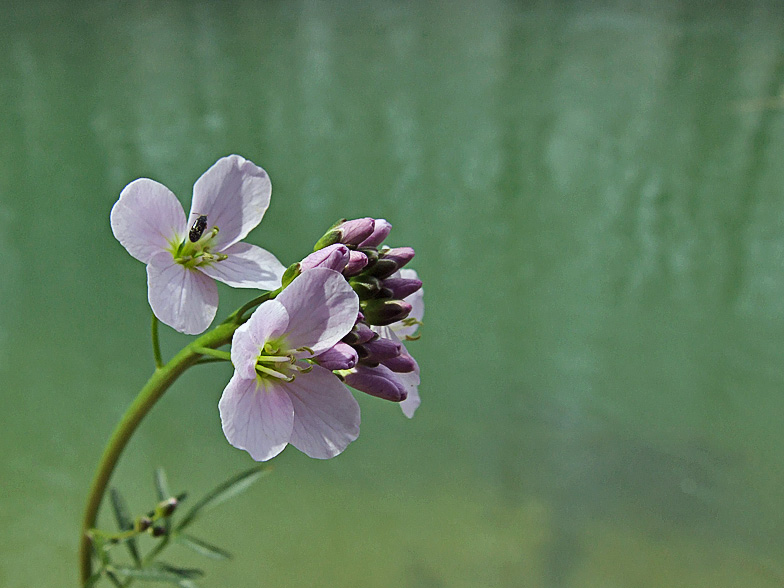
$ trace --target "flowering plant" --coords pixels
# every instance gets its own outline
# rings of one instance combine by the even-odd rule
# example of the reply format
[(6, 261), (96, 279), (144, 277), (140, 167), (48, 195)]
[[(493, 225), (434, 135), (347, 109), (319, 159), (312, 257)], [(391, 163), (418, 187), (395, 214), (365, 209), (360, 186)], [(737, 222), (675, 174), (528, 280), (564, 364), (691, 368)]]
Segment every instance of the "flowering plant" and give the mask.
[[(235, 372), (226, 385), (218, 405), (223, 431), (229, 443), (261, 462), (275, 458), (289, 443), (310, 457), (328, 459), (338, 455), (359, 436), (360, 408), (348, 387), (398, 404), (410, 419), (419, 405), (419, 367), (402, 342), (414, 339), (423, 315), (422, 283), (414, 271), (404, 267), (415, 255), (410, 247), (391, 248), (384, 245), (392, 225), (383, 219), (363, 218), (336, 222), (317, 242), (312, 254), (285, 268), (271, 252), (241, 241), (260, 223), (270, 202), (271, 184), (266, 171), (236, 154), (220, 159), (195, 182), (190, 216), (186, 217), (174, 193), (152, 179), (140, 178), (125, 187), (111, 212), (112, 232), (129, 253), (147, 266), (148, 299), (152, 310), (152, 339), (155, 370), (119, 422), (105, 447), (90, 489), (81, 532), (80, 569), (82, 586), (94, 586), (105, 579), (117, 586), (127, 586), (135, 580), (165, 582), (188, 588), (202, 572), (161, 563), (157, 556), (173, 541), (213, 558), (227, 557), (226, 551), (185, 532), (202, 512), (246, 488), (266, 471), (264, 464), (256, 466), (218, 486), (175, 522), (184, 494), (171, 495), (163, 469), (156, 470), (157, 507), (133, 518), (120, 491), (112, 487), (110, 497), (119, 530), (115, 532), (95, 529), (98, 512), (119, 456), (143, 418), (184, 371), (203, 362), (232, 362)], [(209, 331), (219, 306), (216, 280), (232, 286), (262, 291)], [(164, 363), (158, 340), (159, 322), (197, 338)], [(142, 555), (135, 539), (145, 533), (158, 539), (153, 548)], [(126, 545), (132, 562), (120, 564), (113, 548), (120, 543)]]

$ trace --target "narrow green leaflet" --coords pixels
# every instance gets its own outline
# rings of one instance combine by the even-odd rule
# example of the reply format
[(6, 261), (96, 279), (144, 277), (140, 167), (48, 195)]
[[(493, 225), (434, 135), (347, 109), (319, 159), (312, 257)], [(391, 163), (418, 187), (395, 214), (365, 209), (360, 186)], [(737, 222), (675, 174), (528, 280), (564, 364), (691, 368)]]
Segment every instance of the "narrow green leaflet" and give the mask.
[[(111, 488), (110, 493), (110, 497), (114, 513), (118, 527), (121, 531), (127, 531), (133, 529), (134, 525), (132, 516), (128, 508), (126, 501), (116, 488)], [(137, 566), (141, 566), (141, 559), (136, 542), (134, 538), (130, 538), (125, 541), (128, 550), (133, 560)]]
[(207, 557), (218, 560), (224, 560), (231, 559), (232, 555), (228, 552), (218, 547), (190, 535), (184, 534), (178, 534), (176, 537), (176, 541), (186, 547), (187, 547), (195, 552)]
[(196, 586), (190, 579), (204, 575), (202, 570), (179, 568), (159, 563), (151, 567), (139, 569), (135, 568), (119, 567), (114, 567), (113, 572), (124, 578), (150, 582), (161, 582), (178, 585), (184, 588)]
[(179, 523), (176, 528), (177, 531), (184, 529), (192, 523), (205, 512), (214, 507), (239, 494), (245, 490), (271, 469), (271, 467), (266, 465), (258, 465), (231, 478), (217, 487), (200, 500), (193, 506)]
[(118, 588), (124, 588), (123, 584), (117, 577), (113, 572), (107, 570), (106, 572), (106, 576), (108, 577), (112, 584)]
[(154, 476), (158, 499), (160, 501), (166, 500), (172, 496), (170, 492), (166, 473), (163, 467), (158, 467), (155, 471)]
[[(158, 499), (160, 501), (166, 500), (172, 496), (170, 492), (166, 473), (163, 467), (159, 467), (155, 469), (154, 478)], [(171, 522), (169, 516), (163, 519), (162, 523), (165, 529), (166, 535), (169, 535), (171, 527)]]

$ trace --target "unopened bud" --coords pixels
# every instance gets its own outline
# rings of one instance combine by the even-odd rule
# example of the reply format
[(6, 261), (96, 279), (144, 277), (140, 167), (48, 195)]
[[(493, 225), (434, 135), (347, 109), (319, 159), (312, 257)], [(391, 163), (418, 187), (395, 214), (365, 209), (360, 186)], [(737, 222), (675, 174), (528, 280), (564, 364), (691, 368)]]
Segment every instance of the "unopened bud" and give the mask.
[(406, 399), (407, 395), (407, 391), (399, 380), (392, 371), (382, 365), (375, 367), (368, 367), (360, 364), (350, 373), (345, 376), (345, 383), (358, 390), (377, 397), (395, 402), (400, 402)]
[(312, 253), (302, 260), (299, 265), (302, 272), (317, 267), (321, 267), (340, 272), (344, 269), (349, 261), (349, 250), (344, 244), (333, 244)]
[(288, 286), (294, 279), (300, 275), (301, 271), (299, 263), (295, 263), (288, 267), (285, 271), (282, 277), (282, 287), (284, 288)]
[(155, 512), (155, 516), (160, 517), (167, 517), (171, 515), (175, 510), (179, 503), (177, 498), (172, 497), (159, 503), (156, 507)]
[(360, 273), (368, 264), (368, 258), (366, 254), (360, 251), (350, 250), (349, 253), (349, 259), (343, 270), (343, 275), (347, 277), (351, 277)]
[(412, 356), (404, 352), (393, 358), (383, 360), (380, 362), (392, 371), (396, 373), (407, 373), (414, 372), (418, 367), (416, 362)]
[(349, 283), (362, 301), (373, 297), (382, 289), (381, 281), (377, 278), (363, 275), (363, 276), (349, 279)]
[(315, 357), (314, 360), (321, 366), (329, 370), (344, 370), (353, 368), (358, 363), (358, 355), (356, 350), (346, 343), (339, 342), (331, 348)]
[(384, 219), (375, 219), (374, 226), (372, 234), (359, 244), (360, 247), (374, 247), (381, 245), (391, 231), (392, 225)]
[(362, 309), (365, 315), (367, 322), (372, 325), (385, 326), (399, 321), (407, 317), (413, 307), (407, 302), (399, 300), (372, 299), (362, 302)]
[(357, 352), (362, 360), (371, 363), (377, 363), (385, 359), (389, 359), (399, 356), (402, 350), (402, 346), (400, 343), (387, 338), (380, 337), (357, 347)]
[(350, 345), (362, 344), (378, 337), (378, 334), (373, 331), (368, 325), (362, 322), (358, 322), (348, 334), (343, 339), (344, 342)]
[(388, 277), (407, 264), (415, 255), (414, 249), (410, 247), (395, 248), (385, 249), (379, 252), (379, 259), (373, 267), (371, 271), (372, 275), (383, 279)]
[(150, 518), (146, 516), (141, 516), (135, 520), (134, 525), (134, 530), (137, 532), (144, 532), (152, 526), (152, 522)]
[(388, 278), (383, 281), (383, 287), (391, 292), (391, 298), (403, 299), (417, 291), (422, 287), (422, 282), (417, 279), (393, 278)]
[(157, 525), (153, 527), (152, 526), (151, 533), (153, 537), (158, 537), (162, 536), (166, 534), (166, 528), (161, 525)]
[(340, 242), (347, 245), (352, 245), (356, 246), (369, 237), (373, 233), (374, 225), (374, 219), (368, 217), (364, 218), (349, 220), (341, 224), (337, 229), (341, 233), (340, 238)]

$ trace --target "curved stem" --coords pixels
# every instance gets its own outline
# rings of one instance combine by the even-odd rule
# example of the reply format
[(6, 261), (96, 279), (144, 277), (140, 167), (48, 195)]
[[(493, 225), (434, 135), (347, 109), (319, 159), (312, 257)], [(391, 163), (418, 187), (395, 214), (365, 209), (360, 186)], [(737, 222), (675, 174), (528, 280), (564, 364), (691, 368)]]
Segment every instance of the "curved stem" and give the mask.
[(152, 338), (152, 344), (155, 364), (157, 369), (162, 368), (164, 364), (162, 358), (160, 347), (158, 329), (159, 331), (159, 321), (153, 312), (151, 330)]
[(207, 355), (213, 358), (219, 359), (223, 361), (231, 361), (231, 356), (230, 352), (210, 348), (200, 347), (195, 347), (194, 351), (202, 355)]
[(178, 352), (167, 364), (157, 368), (127, 410), (113, 432), (106, 446), (93, 478), (88, 497), (82, 525), (80, 541), (80, 574), (82, 586), (90, 578), (92, 569), (91, 552), (91, 543), (88, 533), (95, 525), (99, 508), (112, 474), (122, 452), (133, 434), (142, 420), (155, 404), (184, 371), (198, 362), (201, 356), (197, 348), (213, 348), (228, 344), (241, 321), (227, 321), (201, 336)]
[(280, 288), (276, 290), (267, 292), (264, 294), (250, 301), (233, 313), (227, 318), (227, 321), (235, 320), (239, 320), (240, 322), (244, 322), (243, 314), (268, 300), (275, 298), (284, 288)]

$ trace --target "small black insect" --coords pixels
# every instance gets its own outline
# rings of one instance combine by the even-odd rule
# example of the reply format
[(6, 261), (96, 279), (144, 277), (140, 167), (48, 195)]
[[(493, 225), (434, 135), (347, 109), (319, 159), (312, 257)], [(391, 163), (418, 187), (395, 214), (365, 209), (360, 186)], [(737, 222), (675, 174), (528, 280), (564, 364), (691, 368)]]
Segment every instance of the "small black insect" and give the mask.
[(189, 231), (189, 239), (192, 243), (198, 241), (201, 237), (207, 225), (207, 215), (200, 215), (193, 223)]

